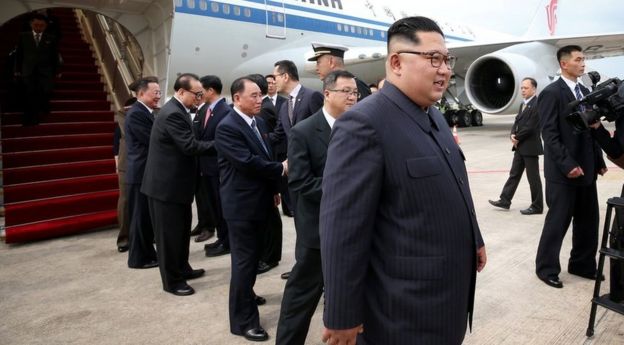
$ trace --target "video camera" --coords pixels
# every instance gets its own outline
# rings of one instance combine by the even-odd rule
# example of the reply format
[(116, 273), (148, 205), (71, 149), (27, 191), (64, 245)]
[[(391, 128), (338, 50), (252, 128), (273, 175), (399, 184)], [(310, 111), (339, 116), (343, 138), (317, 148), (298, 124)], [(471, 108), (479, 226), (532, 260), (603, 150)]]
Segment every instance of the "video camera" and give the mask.
[(576, 109), (580, 106), (585, 111), (576, 111), (567, 116), (566, 119), (574, 128), (580, 131), (588, 130), (590, 125), (602, 119), (612, 122), (624, 113), (624, 84), (619, 78), (612, 78), (596, 86), (595, 84), (600, 80), (599, 74), (591, 71), (589, 75), (594, 84), (593, 91), (585, 96), (580, 100), (575, 100), (568, 105)]

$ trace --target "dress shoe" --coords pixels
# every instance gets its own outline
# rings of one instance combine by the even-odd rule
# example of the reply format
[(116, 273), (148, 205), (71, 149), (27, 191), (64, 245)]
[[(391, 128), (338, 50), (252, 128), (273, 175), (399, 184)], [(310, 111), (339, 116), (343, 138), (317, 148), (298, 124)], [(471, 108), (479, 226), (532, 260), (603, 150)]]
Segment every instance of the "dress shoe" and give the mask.
[(291, 272), (284, 272), (286, 273), (282, 273), (280, 277), (285, 280), (289, 279), (290, 275)]
[(256, 305), (260, 306), (266, 304), (266, 299), (264, 297), (256, 295), (254, 299), (256, 304)]
[(539, 279), (549, 286), (556, 288), (563, 288), (563, 284), (562, 283), (559, 279), (558, 277), (547, 277), (545, 278), (539, 277)]
[(121, 245), (117, 247), (119, 253), (120, 251), (120, 253), (127, 252), (129, 250), (129, 246), (127, 245)]
[(508, 209), (510, 208), (510, 203), (507, 203), (499, 199), (499, 200), (494, 201), (490, 200), (488, 200), (490, 204), (496, 207), (497, 207), (509, 210)]
[(221, 240), (217, 240), (217, 241), (210, 243), (204, 245), (204, 250), (211, 248), (214, 248), (219, 246), (222, 242)]
[(158, 261), (154, 260), (151, 261), (145, 264), (137, 266), (129, 266), (130, 268), (141, 269), (147, 269), (151, 268), (158, 267)]
[(195, 236), (199, 235), (204, 231), (209, 231), (209, 229), (204, 227), (201, 227), (198, 225), (191, 230), (190, 234), (191, 236)]
[(278, 264), (277, 262), (267, 263), (263, 261), (259, 261), (257, 270), (257, 274), (261, 274), (269, 271), (273, 268), (277, 266)]
[(542, 214), (542, 211), (537, 209), (533, 207), (529, 207), (529, 208), (521, 210), (520, 211), (521, 214), (525, 215)]
[(197, 278), (201, 277), (205, 274), (205, 270), (203, 269), (197, 269), (193, 270), (189, 273), (184, 275), (184, 278), (187, 280), (197, 279)]
[(252, 341), (265, 341), (269, 339), (268, 335), (266, 331), (260, 327), (256, 328), (253, 328), (246, 331), (245, 331), (243, 335), (247, 340)]
[(195, 239), (194, 241), (198, 243), (198, 242), (202, 242), (207, 240), (213, 237), (214, 236), (214, 232), (208, 231), (202, 231)]
[(230, 253), (230, 249), (225, 247), (222, 243), (216, 247), (210, 248), (206, 248), (205, 251), (205, 255), (208, 257), (214, 257), (223, 255), (228, 254)]
[(191, 286), (187, 284), (184, 284), (169, 290), (164, 290), (166, 291), (177, 296), (186, 296), (191, 295), (195, 293), (195, 291)]
[[(568, 273), (572, 274), (570, 275), (575, 275), (583, 278), (592, 280), (596, 280), (597, 274), (597, 272), (590, 274), (578, 272), (568, 270)], [(601, 282), (605, 280), (605, 276), (602, 274), (600, 278)]]

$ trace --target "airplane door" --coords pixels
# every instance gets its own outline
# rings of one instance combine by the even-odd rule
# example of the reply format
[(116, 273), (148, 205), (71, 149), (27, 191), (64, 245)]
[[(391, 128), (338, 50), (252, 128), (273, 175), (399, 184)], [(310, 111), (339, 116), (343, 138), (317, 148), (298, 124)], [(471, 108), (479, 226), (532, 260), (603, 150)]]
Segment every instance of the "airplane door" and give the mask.
[[(281, 39), (286, 39), (286, 16), (284, 4), (284, 0), (265, 0), (266, 16), (266, 37), (270, 38)], [(269, 6), (269, 2), (273, 4)], [(272, 5), (276, 3), (276, 5)]]

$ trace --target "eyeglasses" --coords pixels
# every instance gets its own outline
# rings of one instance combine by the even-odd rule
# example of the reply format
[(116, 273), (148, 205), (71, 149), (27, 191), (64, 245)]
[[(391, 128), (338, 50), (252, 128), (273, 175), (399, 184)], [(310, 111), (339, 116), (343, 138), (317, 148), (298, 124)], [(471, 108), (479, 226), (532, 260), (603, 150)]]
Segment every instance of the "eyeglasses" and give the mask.
[(204, 94), (202, 91), (195, 92), (190, 90), (185, 90), (187, 91), (193, 94), (194, 94), (195, 98), (198, 100), (202, 99), (202, 98)]
[(326, 91), (338, 92), (342, 93), (348, 96), (351, 95), (349, 96), (359, 97), (360, 95), (359, 91), (356, 89), (357, 90), (343, 89), (329, 89)]
[(397, 54), (404, 54), (402, 53), (420, 55), (430, 60), (432, 67), (437, 68), (441, 67), (443, 61), (449, 69), (453, 68), (457, 60), (457, 57), (450, 55), (445, 55), (441, 53), (437, 52), (430, 52), (408, 51), (398, 51)]

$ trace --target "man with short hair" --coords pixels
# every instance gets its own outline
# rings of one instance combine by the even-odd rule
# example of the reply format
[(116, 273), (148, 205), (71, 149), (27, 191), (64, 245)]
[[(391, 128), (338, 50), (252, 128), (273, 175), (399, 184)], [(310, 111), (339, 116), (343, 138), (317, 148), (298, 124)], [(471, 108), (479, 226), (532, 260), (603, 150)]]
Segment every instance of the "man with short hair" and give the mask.
[[(278, 94), (276, 85), (275, 76), (271, 74), (269, 74), (264, 77), (268, 85), (267, 94), (265, 98), (269, 100), (275, 109), (275, 114), (280, 109), (282, 104), (286, 101), (286, 98)], [(277, 125), (275, 120), (275, 122), (273, 126)]]
[(263, 120), (255, 116), (261, 111), (262, 95), (257, 84), (248, 77), (240, 77), (231, 84), (231, 93), (234, 104), (233, 110), (218, 126), (215, 141), (218, 153), (221, 183), (221, 197), (224, 217), (227, 221), (230, 237), (231, 259), (231, 276), (229, 298), (230, 330), (233, 334), (240, 335), (251, 341), (264, 341), (268, 339), (268, 333), (260, 326), (258, 305), (266, 303), (266, 299), (255, 295), (253, 288), (255, 283), (263, 231), (271, 207), (279, 202), (277, 183), (281, 176), (287, 172), (287, 162), (273, 162), (271, 147), (267, 138), (267, 130)]
[(175, 94), (160, 110), (154, 122), (150, 139), (149, 150), (141, 192), (147, 195), (150, 214), (155, 233), (159, 267), (164, 290), (178, 296), (193, 295), (194, 289), (187, 284), (187, 280), (201, 277), (206, 272), (202, 269), (193, 270), (188, 261), (192, 213), (191, 205), (196, 187), (197, 165), (197, 155), (213, 153), (215, 149), (213, 141), (197, 141), (193, 132), (190, 107), (197, 106), (203, 95), (203, 89), (196, 75), (189, 73), (183, 73), (174, 82)]
[(598, 241), (599, 211), (596, 186), (597, 174), (603, 175), (607, 170), (600, 148), (592, 138), (590, 131), (578, 132), (567, 122), (566, 117), (575, 110), (583, 110), (580, 106), (575, 109), (571, 107), (570, 103), (588, 94), (589, 90), (579, 83), (578, 78), (584, 74), (585, 58), (581, 47), (573, 45), (561, 47), (557, 52), (557, 57), (561, 70), (561, 78), (548, 85), (541, 93), (538, 99), (538, 108), (544, 145), (544, 171), (546, 183), (546, 201), (549, 208), (545, 220), (536, 256), (536, 273), (539, 279), (551, 287), (562, 288), (564, 284), (558, 279), (561, 268), (559, 258), (563, 239), (572, 220), (573, 243), (568, 264), (568, 273), (589, 279), (596, 279), (596, 256)]
[[(308, 59), (308, 61), (316, 61), (316, 72), (322, 81), (331, 72), (337, 70), (345, 70), (344, 59), (344, 55), (348, 48), (348, 47), (336, 44), (312, 43), (312, 45), (314, 52), (314, 56)], [(356, 81), (358, 89), (358, 101), (372, 94), (371, 90), (367, 84), (358, 78), (356, 76)]]
[(537, 111), (537, 99), (536, 92), (537, 84), (536, 80), (530, 77), (527, 77), (522, 80), (520, 89), (523, 99), (524, 99), (512, 127), (510, 138), (514, 155), (508, 179), (504, 186), (499, 199), (495, 201), (489, 199), (489, 203), (496, 207), (506, 209), (510, 208), (511, 202), (519, 183), (525, 169), (530, 188), (532, 204), (526, 209), (519, 210), (522, 215), (542, 214), (543, 210), (543, 203), (542, 186), (539, 171), (539, 155), (543, 155), (543, 149), (540, 134), (539, 119), (539, 115)]
[(324, 105), (321, 110), (292, 128), (288, 154), (290, 167), (289, 176), (289, 185), (297, 202), (295, 225), (297, 232), (295, 254), (296, 261), (285, 287), (277, 330), (276, 344), (293, 345), (304, 344), (312, 317), (323, 292), (323, 282), (319, 234), (319, 211), (322, 193), (321, 186), (328, 145), (333, 124), (342, 114), (357, 102), (358, 89), (354, 76), (346, 71), (338, 70), (328, 73), (323, 82)]
[(158, 266), (157, 254), (154, 248), (154, 232), (150, 215), (147, 197), (141, 191), (142, 184), (149, 150), (151, 130), (154, 122), (154, 117), (153, 113), (158, 106), (161, 96), (161, 92), (157, 77), (144, 77), (131, 84), (137, 96), (137, 101), (132, 106), (126, 115), (125, 128), (125, 135), (127, 152), (126, 169), (126, 185), (128, 204), (128, 211), (130, 215), (128, 246), (128, 267), (133, 268), (150, 268)]
[(320, 234), (325, 297), (323, 341), (333, 344), (416, 344), (462, 344), (473, 310), (476, 272), (482, 270), (486, 262), (485, 246), (478, 225), (469, 187), (463, 152), (455, 142), (442, 115), (434, 106), (447, 89), (455, 58), (449, 55), (441, 28), (433, 21), (424, 17), (409, 17), (398, 20), (388, 30), (388, 52), (385, 66), (387, 81), (382, 89), (351, 108), (334, 124), (323, 175), (320, 215)]

